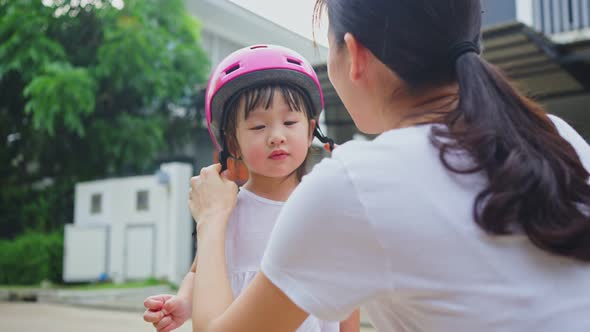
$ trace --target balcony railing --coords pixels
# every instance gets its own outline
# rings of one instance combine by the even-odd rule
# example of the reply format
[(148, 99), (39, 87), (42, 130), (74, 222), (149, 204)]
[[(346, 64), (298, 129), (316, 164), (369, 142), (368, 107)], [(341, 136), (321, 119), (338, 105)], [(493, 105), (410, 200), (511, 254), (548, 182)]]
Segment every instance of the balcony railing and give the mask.
[(552, 35), (585, 30), (590, 28), (590, 0), (531, 0), (532, 6), (533, 24), (536, 29), (548, 35)]

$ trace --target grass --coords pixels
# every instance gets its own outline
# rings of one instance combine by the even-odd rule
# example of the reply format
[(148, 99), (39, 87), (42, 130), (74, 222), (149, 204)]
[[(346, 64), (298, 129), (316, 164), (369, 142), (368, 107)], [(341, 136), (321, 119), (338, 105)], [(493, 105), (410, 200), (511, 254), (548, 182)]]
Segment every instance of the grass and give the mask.
[(110, 282), (94, 283), (90, 284), (72, 285), (66, 285), (56, 288), (60, 288), (72, 290), (99, 290), (116, 289), (120, 289), (139, 288), (153, 286), (163, 285), (167, 285), (167, 282), (160, 281), (154, 280), (156, 281), (149, 280), (143, 281), (132, 282), (117, 284)]
[(37, 286), (23, 285), (0, 285), (0, 290), (22, 290), (29, 289), (38, 288)]
[[(51, 289), (78, 290), (98, 290), (121, 289), (128, 289), (145, 287), (163, 285), (167, 285), (176, 290), (177, 286), (167, 282), (151, 278), (143, 281), (129, 282), (120, 284), (116, 284), (111, 282), (104, 282), (84, 284), (66, 285), (52, 285), (47, 288)], [(38, 285), (0, 285), (0, 290), (15, 290), (36, 289), (41, 287)]]

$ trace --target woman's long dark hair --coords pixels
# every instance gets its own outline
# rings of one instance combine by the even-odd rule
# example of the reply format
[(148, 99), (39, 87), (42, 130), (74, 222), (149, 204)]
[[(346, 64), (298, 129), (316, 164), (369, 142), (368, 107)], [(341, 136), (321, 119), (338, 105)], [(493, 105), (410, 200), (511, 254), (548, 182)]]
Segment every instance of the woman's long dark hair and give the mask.
[[(341, 47), (345, 33), (349, 32), (402, 79), (411, 91), (418, 92), (441, 85), (457, 82), (460, 88), (458, 108), (442, 117), (443, 126), (432, 126), (431, 141), (439, 148), (441, 161), (447, 169), (462, 174), (481, 172), (488, 177), (488, 185), (477, 196), (473, 208), (475, 221), (490, 234), (508, 234), (515, 228), (522, 229), (536, 246), (551, 253), (590, 262), (590, 194), (589, 175), (573, 147), (559, 134), (555, 126), (538, 104), (521, 94), (496, 67), (488, 63), (476, 53), (466, 53), (455, 59), (449, 57), (452, 45), (464, 42), (480, 43), (481, 17), (481, 0), (317, 0), (315, 18), (318, 19), (324, 7), (328, 10), (330, 28)], [(453, 164), (451, 156), (458, 151), (467, 151), (475, 162), (470, 168), (462, 168)]]

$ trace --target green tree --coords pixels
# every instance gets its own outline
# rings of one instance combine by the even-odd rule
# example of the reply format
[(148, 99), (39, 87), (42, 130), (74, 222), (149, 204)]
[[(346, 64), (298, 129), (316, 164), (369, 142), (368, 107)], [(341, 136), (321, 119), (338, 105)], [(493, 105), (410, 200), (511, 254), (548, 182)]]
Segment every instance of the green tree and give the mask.
[(198, 123), (195, 101), (198, 85), (204, 82), (208, 61), (199, 44), (199, 23), (188, 13), (182, 0), (127, 0), (123, 1), (93, 0), (0, 0), (0, 140), (0, 188), (0, 236), (9, 237), (24, 230), (47, 231), (57, 229), (72, 218), (73, 187), (76, 182), (108, 176), (149, 171), (158, 156), (186, 143), (191, 131)]

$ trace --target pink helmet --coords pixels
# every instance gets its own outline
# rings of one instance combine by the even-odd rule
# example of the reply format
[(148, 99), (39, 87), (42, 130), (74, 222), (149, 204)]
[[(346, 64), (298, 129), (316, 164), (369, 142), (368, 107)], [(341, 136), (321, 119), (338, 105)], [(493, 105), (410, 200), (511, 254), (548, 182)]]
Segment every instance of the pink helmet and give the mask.
[[(221, 131), (224, 119), (224, 109), (228, 100), (237, 93), (247, 88), (260, 84), (286, 84), (295, 86), (301, 89), (308, 95), (312, 110), (311, 116), (317, 119), (324, 107), (323, 96), (319, 80), (312, 66), (299, 54), (294, 51), (284, 47), (272, 45), (255, 45), (238, 50), (229, 55), (215, 68), (210, 77), (206, 92), (206, 120), (211, 137), (218, 151), (223, 151), (224, 143)], [(327, 139), (316, 129), (316, 135), (323, 141)]]

